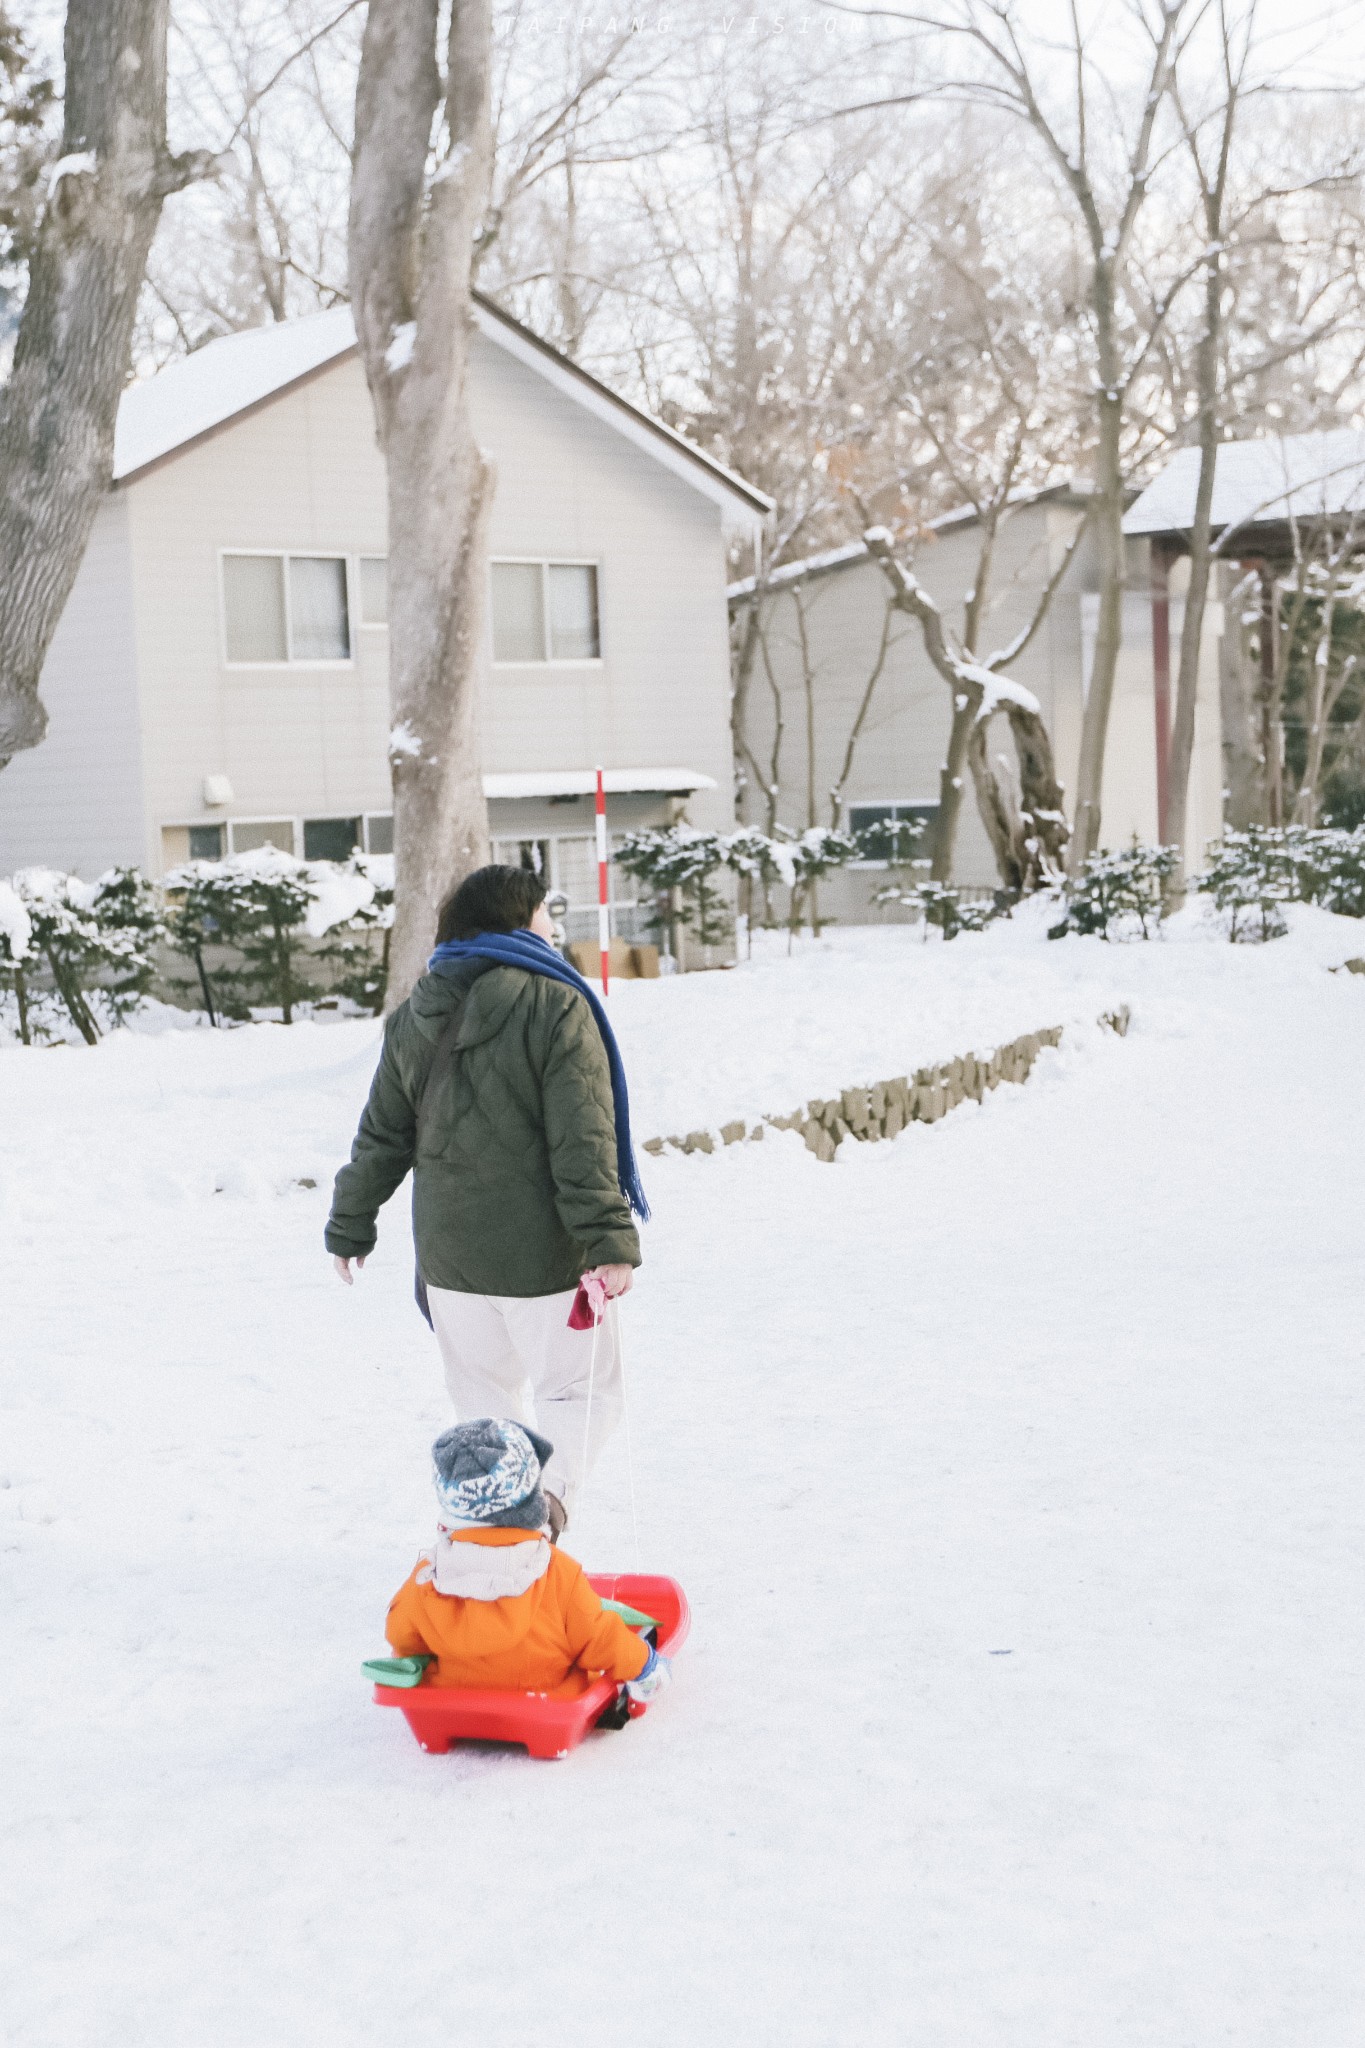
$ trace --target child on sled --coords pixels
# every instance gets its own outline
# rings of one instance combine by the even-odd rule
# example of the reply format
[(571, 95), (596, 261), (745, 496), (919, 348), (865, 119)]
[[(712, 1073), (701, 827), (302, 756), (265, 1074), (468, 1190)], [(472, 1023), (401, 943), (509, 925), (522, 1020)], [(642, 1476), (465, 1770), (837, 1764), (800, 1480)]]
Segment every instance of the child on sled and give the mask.
[(427, 1685), (534, 1691), (569, 1696), (584, 1691), (595, 1674), (606, 1673), (638, 1700), (653, 1699), (670, 1674), (669, 1663), (602, 1604), (575, 1560), (550, 1543), (541, 1473), (554, 1448), (537, 1434), (510, 1420), (481, 1419), (448, 1428), (433, 1444), (434, 1479), (440, 1509), (435, 1547), (423, 1554), (387, 1612), (386, 1637), (398, 1657), (428, 1654), (436, 1660), (426, 1673)]

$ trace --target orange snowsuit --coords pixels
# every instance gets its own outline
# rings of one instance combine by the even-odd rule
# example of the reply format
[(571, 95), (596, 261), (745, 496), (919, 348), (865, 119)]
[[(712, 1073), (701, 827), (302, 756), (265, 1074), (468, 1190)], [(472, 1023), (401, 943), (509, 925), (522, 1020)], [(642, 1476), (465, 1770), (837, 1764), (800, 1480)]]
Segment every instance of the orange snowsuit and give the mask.
[[(465, 1598), (438, 1591), (433, 1582), (417, 1583), (421, 1560), (391, 1603), (386, 1622), (386, 1637), (397, 1656), (432, 1654), (436, 1660), (423, 1681), (434, 1686), (496, 1688), (573, 1695), (586, 1689), (592, 1674), (605, 1673), (620, 1683), (638, 1676), (648, 1660), (648, 1645), (616, 1615), (604, 1609), (576, 1560), (551, 1546), (548, 1567), (522, 1594), (494, 1599)], [(547, 1540), (533, 1531), (493, 1526), (460, 1531), (451, 1540), (495, 1547)]]

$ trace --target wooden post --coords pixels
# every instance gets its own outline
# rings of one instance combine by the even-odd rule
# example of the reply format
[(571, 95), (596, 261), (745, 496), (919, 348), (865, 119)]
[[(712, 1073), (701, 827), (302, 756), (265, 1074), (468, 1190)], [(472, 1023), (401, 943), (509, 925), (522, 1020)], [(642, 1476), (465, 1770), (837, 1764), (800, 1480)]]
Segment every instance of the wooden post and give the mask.
[(1172, 554), (1164, 542), (1154, 537), (1150, 549), (1150, 567), (1153, 657), (1158, 841), (1164, 846), (1170, 838), (1169, 797), (1170, 733), (1171, 729), (1170, 652), (1170, 570)]
[(596, 771), (596, 837), (599, 884), (599, 933), (600, 969), (603, 997), (609, 993), (610, 923), (606, 813), (603, 769), (599, 766)]

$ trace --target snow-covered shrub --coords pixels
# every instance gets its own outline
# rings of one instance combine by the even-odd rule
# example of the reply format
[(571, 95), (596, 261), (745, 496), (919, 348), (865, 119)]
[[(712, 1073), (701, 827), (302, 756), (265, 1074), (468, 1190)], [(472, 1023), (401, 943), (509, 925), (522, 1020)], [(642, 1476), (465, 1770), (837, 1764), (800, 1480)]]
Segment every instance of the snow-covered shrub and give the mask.
[(909, 878), (915, 869), (927, 870), (930, 864), (924, 850), (929, 822), (923, 818), (886, 818), (877, 820), (856, 834), (860, 858), (885, 864), (889, 871), (889, 879), (874, 892), (872, 900), (876, 906), (905, 903), (911, 899), (906, 895)]
[(1221, 842), (1212, 846), (1205, 872), (1197, 880), (1198, 890), (1213, 897), (1217, 910), (1228, 917), (1228, 935), (1233, 942), (1255, 940), (1263, 942), (1282, 935), (1287, 930), (1282, 905), (1304, 898), (1306, 883), (1311, 887), (1304, 833), (1254, 826), (1241, 830), (1227, 829)]
[(1365, 917), (1365, 827), (1352, 830), (1291, 825), (1277, 828), (1257, 826), (1229, 830), (1209, 850), (1207, 867), (1195, 885), (1213, 898), (1217, 909), (1227, 917), (1229, 937), (1234, 941), (1268, 940), (1282, 935), (1287, 928), (1282, 906), (1293, 901), (1315, 902), (1338, 915)]
[(1352, 830), (1323, 828), (1311, 835), (1315, 842), (1311, 866), (1312, 898), (1337, 915), (1365, 917), (1365, 827), (1358, 826)]
[[(331, 962), (330, 984), (332, 991), (376, 1015), (382, 1014), (387, 992), (394, 907), (393, 855), (367, 855), (357, 849), (338, 874), (335, 886), (319, 895), (312, 918), (337, 912), (336, 921), (326, 927), (327, 943), (315, 949), (313, 957)], [(382, 934), (378, 956), (370, 934)]]
[(841, 868), (860, 857), (861, 849), (855, 837), (834, 827), (813, 826), (787, 843), (793, 865), (794, 877), (790, 902), (789, 925), (796, 932), (808, 915), (814, 935), (818, 937), (822, 926), (818, 903), (818, 883), (824, 876)]
[(102, 939), (106, 968), (97, 992), (101, 1001), (120, 1023), (147, 998), (154, 978), (156, 950), (166, 936), (164, 916), (155, 886), (136, 868), (117, 867), (104, 874), (96, 884), (93, 912)]
[(31, 1043), (29, 1016), (28, 975), (33, 957), (31, 949), (32, 925), (27, 909), (11, 884), (0, 880), (0, 987), (13, 991), (16, 1001), (20, 1039), (25, 1044)]
[(743, 827), (723, 839), (726, 866), (738, 877), (741, 893), (741, 905), (751, 942), (754, 919), (754, 895), (756, 886), (762, 890), (764, 910), (763, 921), (767, 927), (773, 923), (771, 893), (774, 886), (792, 887), (795, 880), (795, 867), (789, 842), (775, 840), (756, 827)]
[(666, 829), (651, 828), (623, 835), (614, 851), (613, 860), (622, 869), (665, 898), (677, 889), (683, 901), (675, 914), (661, 901), (650, 920), (658, 928), (666, 927), (676, 914), (677, 921), (691, 928), (702, 945), (718, 944), (726, 937), (729, 928), (723, 897), (709, 878), (727, 865), (726, 840), (720, 835), (680, 823)]
[(945, 941), (953, 940), (962, 931), (981, 932), (1001, 912), (994, 901), (968, 900), (961, 889), (931, 879), (927, 879), (898, 894), (897, 900), (920, 911), (926, 940), (930, 928), (939, 928)]
[(1150, 938), (1163, 917), (1165, 885), (1177, 866), (1178, 854), (1174, 848), (1143, 844), (1135, 839), (1129, 847), (1116, 851), (1102, 850), (1090, 855), (1080, 873), (1065, 882), (1066, 916), (1049, 931), (1049, 937), (1059, 938), (1070, 932), (1099, 936), (1107, 940), (1118, 937)]
[(28, 1040), (44, 1009), (57, 1000), (87, 1044), (95, 1045), (101, 1034), (100, 1018), (120, 1021), (144, 999), (153, 977), (155, 948), (164, 931), (153, 888), (135, 868), (113, 868), (92, 884), (52, 869), (29, 868), (14, 875), (11, 893), (28, 919), (28, 941), (22, 953), (16, 956), (13, 935), (6, 942), (9, 958), (7, 978), (20, 1003), (21, 1036)]
[[(251, 1005), (279, 1009), (283, 1023), (292, 1024), (295, 1007), (321, 992), (309, 969), (317, 962), (339, 963), (344, 971), (331, 982), (342, 994), (362, 985), (366, 1002), (375, 1005), (376, 971), (368, 942), (342, 938), (340, 933), (383, 924), (392, 902), (391, 882), (367, 871), (381, 864), (353, 856), (349, 863), (305, 862), (266, 846), (216, 862), (193, 861), (167, 875), (164, 884), (170, 903), (169, 930), (173, 945), (194, 962), (209, 1015), (249, 1016)], [(210, 976), (204, 955), (209, 948), (226, 948), (239, 957), (239, 966), (217, 966)], [(387, 891), (387, 906), (378, 900)]]

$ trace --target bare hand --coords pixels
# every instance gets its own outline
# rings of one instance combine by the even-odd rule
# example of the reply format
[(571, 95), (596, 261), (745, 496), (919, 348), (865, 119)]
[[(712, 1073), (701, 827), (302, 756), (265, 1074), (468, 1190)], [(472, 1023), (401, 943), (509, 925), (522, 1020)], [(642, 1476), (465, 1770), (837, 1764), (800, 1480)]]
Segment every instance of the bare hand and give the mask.
[(590, 1269), (582, 1276), (584, 1280), (596, 1280), (602, 1285), (606, 1299), (614, 1299), (630, 1291), (633, 1284), (633, 1268), (628, 1264), (603, 1264)]
[[(351, 1269), (352, 1263), (350, 1259), (334, 1254), (333, 1259), (334, 1268), (339, 1278), (348, 1286), (353, 1284), (353, 1277)], [(359, 1256), (353, 1262), (357, 1269), (363, 1268), (365, 1261), (365, 1256)]]

